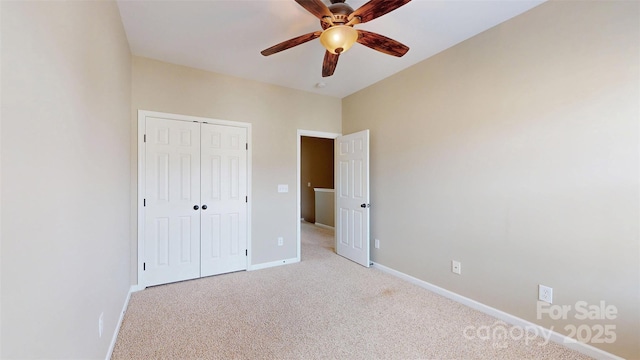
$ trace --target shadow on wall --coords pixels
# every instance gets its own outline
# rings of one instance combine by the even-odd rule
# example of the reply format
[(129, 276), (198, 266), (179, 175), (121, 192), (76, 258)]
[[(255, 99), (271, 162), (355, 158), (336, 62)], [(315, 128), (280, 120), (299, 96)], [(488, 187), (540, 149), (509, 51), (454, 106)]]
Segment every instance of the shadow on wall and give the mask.
[(302, 136), (301, 139), (301, 172), (300, 176), (301, 202), (301, 217), (306, 221), (312, 223), (316, 223), (315, 205), (316, 207), (314, 188), (334, 189), (334, 140), (332, 139), (309, 137)]

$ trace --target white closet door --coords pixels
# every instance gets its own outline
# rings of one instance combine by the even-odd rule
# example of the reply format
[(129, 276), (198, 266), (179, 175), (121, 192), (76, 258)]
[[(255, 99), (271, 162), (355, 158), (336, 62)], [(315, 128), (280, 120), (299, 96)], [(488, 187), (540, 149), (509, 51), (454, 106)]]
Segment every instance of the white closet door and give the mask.
[(201, 158), (202, 183), (201, 192), (203, 209), (201, 213), (202, 228), (201, 237), (201, 277), (247, 269), (247, 199), (247, 129), (240, 127), (202, 124), (202, 139)]
[(146, 117), (145, 172), (145, 225), (144, 248), (145, 285), (148, 286), (196, 278), (200, 275), (200, 124), (196, 123)]

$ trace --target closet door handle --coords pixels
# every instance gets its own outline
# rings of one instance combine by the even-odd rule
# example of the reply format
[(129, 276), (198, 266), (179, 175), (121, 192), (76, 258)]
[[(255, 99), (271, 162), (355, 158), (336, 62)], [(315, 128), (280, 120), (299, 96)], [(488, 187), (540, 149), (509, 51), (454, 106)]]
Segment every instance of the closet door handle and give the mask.
[(207, 205), (205, 204), (206, 205), (202, 205), (202, 209), (205, 210), (207, 209)]
[(193, 209), (196, 210), (200, 209), (199, 208), (199, 206), (198, 205), (194, 205)]

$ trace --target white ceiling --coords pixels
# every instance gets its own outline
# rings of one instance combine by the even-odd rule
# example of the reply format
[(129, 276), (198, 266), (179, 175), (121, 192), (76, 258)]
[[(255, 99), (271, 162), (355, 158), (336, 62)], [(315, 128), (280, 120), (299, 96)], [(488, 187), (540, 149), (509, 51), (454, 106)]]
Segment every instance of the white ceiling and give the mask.
[[(293, 0), (169, 0), (117, 0), (132, 53), (136, 55), (238, 77), (341, 98), (353, 93), (423, 60), (481, 32), (541, 4), (545, 0), (415, 0), (388, 14), (356, 27), (390, 37), (410, 47), (409, 51), (402, 59), (387, 55), (357, 44), (341, 55), (334, 76), (322, 78), (321, 72), (324, 50), (318, 39), (267, 57), (261, 56), (260, 51), (285, 40), (321, 29), (319, 21)], [(367, 0), (347, 0), (355, 10)], [(318, 82), (325, 82), (326, 88), (315, 87)]]

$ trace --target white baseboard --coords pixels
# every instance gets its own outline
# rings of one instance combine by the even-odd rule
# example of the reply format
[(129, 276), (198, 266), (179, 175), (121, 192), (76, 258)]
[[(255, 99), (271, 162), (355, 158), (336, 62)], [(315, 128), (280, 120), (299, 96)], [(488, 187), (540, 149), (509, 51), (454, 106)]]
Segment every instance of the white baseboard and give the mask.
[(445, 297), (503, 321), (506, 323), (520, 327), (524, 329), (535, 329), (537, 334), (541, 333), (550, 335), (550, 340), (567, 348), (574, 350), (596, 359), (625, 360), (615, 355), (594, 347), (585, 343), (577, 342), (576, 340), (518, 317), (494, 308), (471, 299), (437, 286), (427, 282), (396, 270), (374, 262), (373, 267)]
[(281, 260), (265, 263), (258, 264), (249, 266), (247, 270), (250, 271), (263, 269), (278, 266), (289, 264), (296, 263), (300, 261), (300, 259), (296, 258), (289, 258), (291, 259), (287, 259)]
[(124, 302), (122, 310), (120, 314), (118, 322), (116, 326), (108, 352), (106, 356), (106, 360), (110, 360), (114, 349), (121, 325), (129, 303), (130, 299), (132, 293), (137, 291), (144, 290), (144, 286), (137, 285), (133, 285), (128, 292)]
[(132, 285), (130, 289), (131, 294), (132, 293), (144, 290), (145, 288), (146, 290), (146, 286), (144, 286), (139, 284), (137, 285)]
[(335, 230), (335, 228), (331, 226), (316, 222), (313, 224), (316, 225), (316, 226), (328, 229)]

